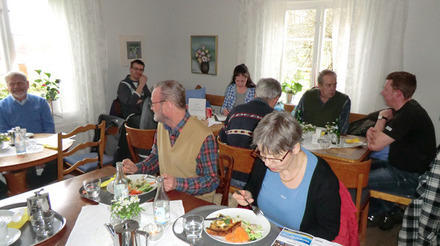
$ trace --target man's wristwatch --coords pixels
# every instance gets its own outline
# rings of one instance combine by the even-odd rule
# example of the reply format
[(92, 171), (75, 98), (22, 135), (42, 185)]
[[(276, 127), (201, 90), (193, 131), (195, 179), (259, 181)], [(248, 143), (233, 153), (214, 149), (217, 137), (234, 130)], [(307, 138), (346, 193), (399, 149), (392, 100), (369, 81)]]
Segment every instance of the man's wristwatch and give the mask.
[(387, 118), (384, 116), (383, 115), (379, 115), (378, 117), (378, 121), (379, 120), (383, 119), (387, 121), (385, 122), (388, 122), (388, 118)]

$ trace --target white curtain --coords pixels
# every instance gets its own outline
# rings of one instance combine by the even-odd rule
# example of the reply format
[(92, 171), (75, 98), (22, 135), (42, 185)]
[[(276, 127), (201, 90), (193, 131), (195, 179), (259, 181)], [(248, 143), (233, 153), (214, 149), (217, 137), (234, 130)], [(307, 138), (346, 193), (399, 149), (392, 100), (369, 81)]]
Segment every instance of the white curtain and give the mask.
[(65, 56), (72, 58), (70, 59), (62, 58), (65, 75), (67, 74), (69, 78), (69, 83), (61, 83), (61, 106), (64, 112), (62, 126), (57, 128), (63, 130), (70, 130), (77, 126), (89, 123), (96, 123), (99, 115), (105, 112), (105, 82), (107, 79), (107, 53), (101, 11), (100, 1), (78, 0), (49, 0), (49, 4), (53, 11), (57, 15), (59, 35), (59, 38), (66, 37), (65, 42)]
[(368, 113), (386, 107), (380, 93), (383, 87), (386, 75), (394, 71), (401, 70), (403, 66), (403, 47), (408, 5), (408, 0), (370, 0), (366, 1), (354, 0), (333, 0), (333, 7), (334, 13), (333, 46), (334, 67), (338, 75), (338, 88), (350, 96), (352, 103), (351, 112)]
[(282, 49), (283, 51), (284, 22), (287, 0), (241, 0), (240, 16), (239, 21), (239, 39), (237, 64), (245, 63), (249, 69), (254, 81), (258, 81), (261, 77), (272, 77), (280, 80)]

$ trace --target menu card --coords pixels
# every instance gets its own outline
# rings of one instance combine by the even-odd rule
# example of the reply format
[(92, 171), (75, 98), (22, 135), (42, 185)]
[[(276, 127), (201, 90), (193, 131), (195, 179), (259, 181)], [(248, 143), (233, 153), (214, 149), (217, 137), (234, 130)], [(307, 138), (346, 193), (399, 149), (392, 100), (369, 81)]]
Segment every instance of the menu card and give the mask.
[(302, 232), (297, 231), (284, 227), (275, 240), (272, 244), (272, 246), (340, 246), (340, 244), (328, 241), (324, 239), (312, 236), (312, 235)]
[(206, 99), (194, 98), (189, 98), (188, 105), (188, 111), (190, 115), (195, 116), (201, 120), (207, 119), (206, 118), (206, 109), (205, 111), (206, 103)]

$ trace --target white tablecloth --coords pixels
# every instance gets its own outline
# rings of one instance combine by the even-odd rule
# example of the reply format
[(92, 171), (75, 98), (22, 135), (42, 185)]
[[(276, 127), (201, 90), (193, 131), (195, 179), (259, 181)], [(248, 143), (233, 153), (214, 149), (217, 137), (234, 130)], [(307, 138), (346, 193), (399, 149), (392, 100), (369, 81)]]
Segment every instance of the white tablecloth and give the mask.
[[(113, 246), (113, 242), (110, 234), (104, 226), (105, 223), (109, 223), (110, 219), (110, 208), (108, 205), (101, 204), (97, 205), (90, 205), (82, 207), (82, 209), (70, 234), (66, 245), (71, 246), (85, 246), (90, 245)], [(149, 241), (149, 245), (189, 245), (182, 241), (175, 236), (171, 228), (174, 221), (185, 213), (182, 201), (178, 200), (176, 201), (170, 201), (170, 222), (166, 228), (162, 237), (157, 241)], [(141, 229), (146, 225), (154, 222), (153, 215), (153, 210), (152, 201), (141, 205), (144, 210), (141, 215)]]

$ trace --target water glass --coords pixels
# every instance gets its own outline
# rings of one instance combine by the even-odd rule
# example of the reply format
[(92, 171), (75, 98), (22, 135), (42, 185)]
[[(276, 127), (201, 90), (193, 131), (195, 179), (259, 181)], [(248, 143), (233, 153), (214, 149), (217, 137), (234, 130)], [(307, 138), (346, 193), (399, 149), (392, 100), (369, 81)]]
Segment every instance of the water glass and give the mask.
[(330, 147), (331, 141), (325, 134), (324, 136), (322, 136), (318, 139), (318, 143), (319, 143), (321, 148), (324, 149), (328, 149)]
[(30, 216), (30, 219), (33, 231), (34, 231), (37, 237), (41, 238), (45, 238), (53, 233), (54, 210), (47, 210), (49, 211), (41, 212), (37, 212)]
[(195, 240), (201, 238), (204, 218), (202, 216), (196, 215), (189, 215), (183, 218), (184, 231), (188, 240)]
[(99, 197), (100, 191), (101, 179), (96, 179), (94, 180), (84, 180), (83, 183), (83, 189), (87, 192), (87, 196), (91, 198), (95, 198)]

